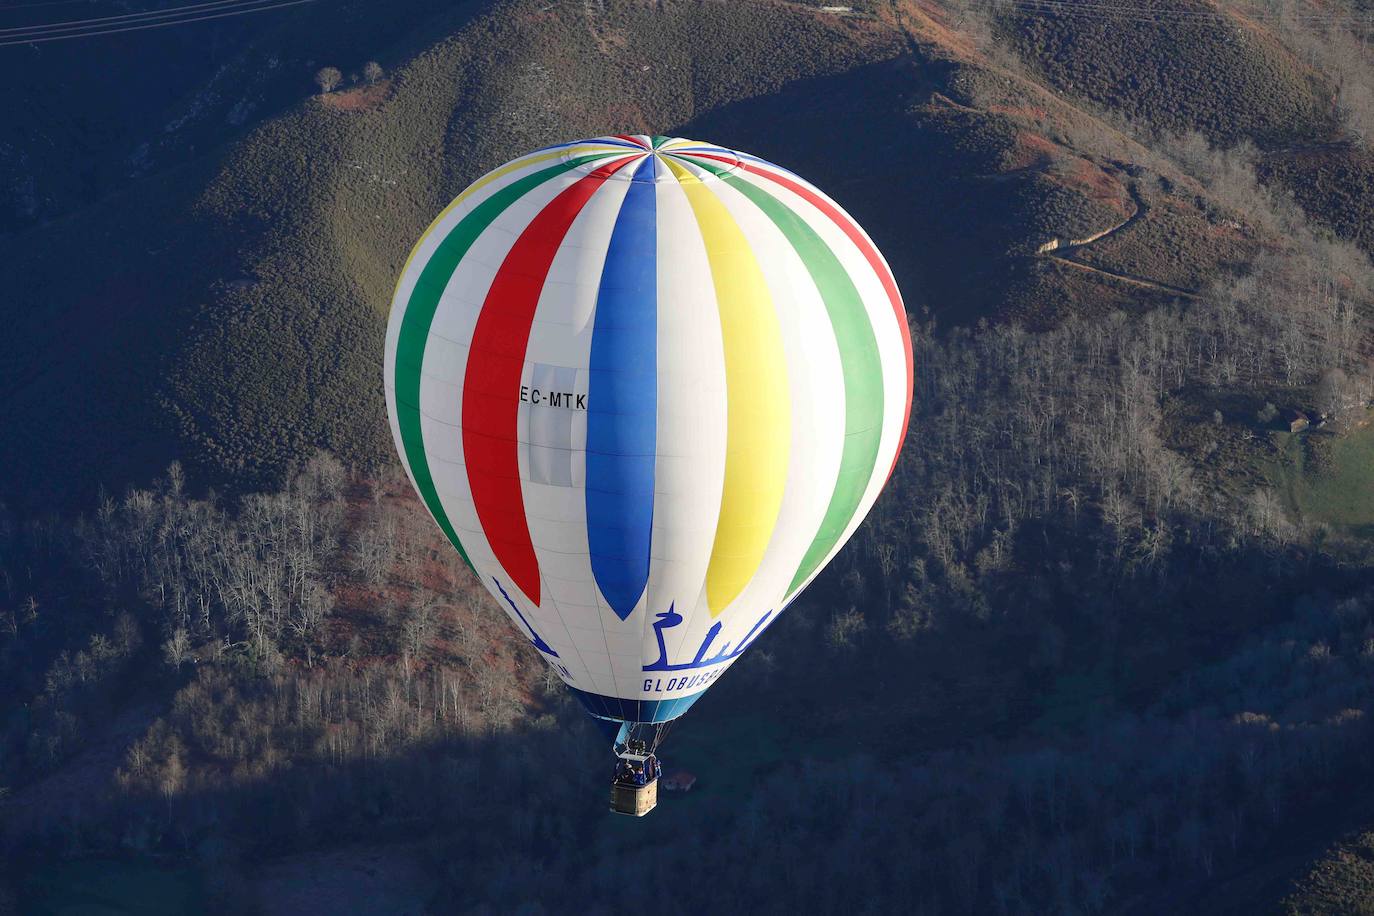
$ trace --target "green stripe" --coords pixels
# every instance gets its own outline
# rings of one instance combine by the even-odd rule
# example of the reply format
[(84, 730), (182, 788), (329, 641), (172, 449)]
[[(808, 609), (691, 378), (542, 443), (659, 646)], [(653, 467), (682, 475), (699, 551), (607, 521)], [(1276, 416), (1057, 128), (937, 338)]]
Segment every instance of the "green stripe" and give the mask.
[(432, 477), (424, 448), (419, 407), (423, 356), (439, 301), (454, 271), (479, 236), (508, 207), (539, 185), (585, 163), (615, 155), (620, 153), (601, 153), (571, 159), (513, 182), (479, 204), (453, 228), (436, 249), (422, 270), (408, 301), (398, 338), (395, 371), (397, 420), (405, 453), (417, 490), (443, 532), (471, 569), (472, 564), (444, 510)]
[(788, 589), (789, 595), (816, 569), (839, 540), (857, 510), (876, 465), (882, 429), (884, 393), (880, 358), (876, 338), (863, 299), (837, 256), (813, 228), (782, 201), (722, 167), (693, 158), (692, 163), (713, 173), (750, 199), (777, 226), (803, 261), (825, 304), (837, 342), (845, 391), (845, 438), (837, 480), (823, 520)]

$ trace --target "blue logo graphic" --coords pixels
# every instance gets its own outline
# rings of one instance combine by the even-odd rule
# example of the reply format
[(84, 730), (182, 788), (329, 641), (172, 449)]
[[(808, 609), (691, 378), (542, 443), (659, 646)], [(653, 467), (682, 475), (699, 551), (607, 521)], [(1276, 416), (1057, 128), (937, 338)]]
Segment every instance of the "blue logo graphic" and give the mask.
[(493, 581), (503, 597), (521, 621), (529, 631), (532, 643), (536, 649), (554, 658), (558, 658), (559, 654), (540, 637), (520, 611), (515, 603), (497, 579), (493, 576)]
[(658, 642), (659, 656), (656, 661), (643, 667), (643, 671), (676, 671), (703, 668), (733, 659), (741, 654), (761, 632), (774, 613), (771, 609), (763, 615), (748, 632), (738, 647), (731, 651), (728, 642), (713, 657), (705, 658), (706, 653), (723, 626), (719, 620), (709, 629), (691, 662), (670, 664), (667, 659), (664, 631), (680, 625), (684, 620), (683, 616), (677, 613), (672, 605), (668, 611), (659, 613), (653, 627)]

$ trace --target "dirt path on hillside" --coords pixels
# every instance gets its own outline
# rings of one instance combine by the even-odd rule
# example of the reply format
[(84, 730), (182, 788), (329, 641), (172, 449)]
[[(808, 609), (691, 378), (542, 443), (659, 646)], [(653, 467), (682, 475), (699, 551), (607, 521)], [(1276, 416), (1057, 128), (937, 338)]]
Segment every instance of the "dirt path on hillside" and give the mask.
[(1312, 152), (1350, 151), (1353, 147), (1353, 143), (1347, 139), (1333, 140), (1289, 145), (1261, 151), (1260, 157), (1298, 154)]
[[(1072, 239), (1066, 242), (1055, 239), (1040, 248), (1034, 256), (1053, 260), (1078, 270), (1094, 274), (1109, 280), (1193, 300), (1202, 298), (1198, 291), (1172, 285), (1152, 278), (1095, 266), (1076, 260), (1071, 256), (1078, 251), (1126, 230), (1148, 216), (1149, 208), (1133, 182), (1127, 189), (1135, 205), (1135, 211), (1119, 223), (1080, 239)], [(901, 33), (913, 61), (920, 61), (923, 57), (919, 41), (907, 23), (897, 0), (888, 0), (894, 23)], [(961, 103), (938, 91), (932, 91), (931, 100), (957, 111), (974, 114), (988, 113)]]
[(1066, 258), (1053, 255), (1045, 255), (1050, 258), (1073, 268), (1105, 277), (1118, 282), (1168, 293), (1172, 295), (1195, 300), (1203, 297), (1197, 292), (1158, 281), (1122, 272), (1111, 271)]
[[(951, 109), (971, 114), (980, 115), (985, 115), (986, 113), (978, 109), (963, 104), (956, 101), (943, 93), (937, 91), (931, 93), (931, 100)], [(908, 42), (911, 42), (911, 37), (904, 32)]]
[(1130, 227), (1145, 217), (1149, 209), (1135, 186), (1131, 185), (1128, 190), (1135, 209), (1126, 219), (1105, 229), (1080, 239), (1072, 239), (1064, 243), (1056, 238), (1038, 248), (1037, 254), (1051, 254), (1061, 255), (1075, 251), (1112, 236)]
[(1066, 242), (1054, 239), (1041, 246), (1036, 252), (1036, 256), (1054, 260), (1077, 269), (1130, 285), (1155, 290), (1190, 299), (1202, 298), (1197, 291), (1175, 286), (1150, 278), (1124, 272), (1114, 271), (1090, 265), (1074, 259), (1072, 255), (1082, 249), (1122, 232), (1148, 216), (1148, 206), (1133, 183), (1127, 188), (1136, 210), (1123, 221), (1108, 228), (1080, 239), (1073, 239)]

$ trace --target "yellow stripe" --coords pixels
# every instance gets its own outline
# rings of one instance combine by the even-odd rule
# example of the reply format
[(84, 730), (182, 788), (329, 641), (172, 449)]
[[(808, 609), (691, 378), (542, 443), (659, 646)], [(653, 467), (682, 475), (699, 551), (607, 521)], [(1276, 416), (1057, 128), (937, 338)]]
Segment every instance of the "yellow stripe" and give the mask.
[(436, 217), (414, 245), (399, 276), (393, 294), (393, 300), (401, 282), (406, 276), (412, 261), (428, 237), (452, 211), (475, 193), (487, 185), (518, 170), (554, 159), (600, 151), (622, 151), (628, 154), (636, 152), (620, 145), (603, 144), (582, 144), (563, 148), (515, 160), (486, 174), (472, 183), (462, 192)]
[(757, 572), (774, 530), (782, 502), (789, 459), (791, 409), (781, 331), (764, 276), (744, 234), (720, 199), (683, 165), (664, 157), (682, 186), (702, 234), (709, 263), (721, 321), (727, 394), (727, 434), (724, 485), (720, 513), (707, 573), (706, 592), (712, 618), (734, 600)]

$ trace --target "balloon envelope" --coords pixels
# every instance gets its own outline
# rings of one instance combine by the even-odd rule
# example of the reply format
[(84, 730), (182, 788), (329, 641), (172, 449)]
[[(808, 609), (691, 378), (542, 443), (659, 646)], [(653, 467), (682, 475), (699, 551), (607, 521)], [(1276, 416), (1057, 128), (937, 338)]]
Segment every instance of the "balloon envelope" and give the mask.
[(489, 173), (468, 187), (430, 226), (410, 255), (395, 291), (386, 340), (385, 387), (393, 435), (406, 472), (439, 526), (518, 627), (596, 717), (610, 721), (663, 722), (682, 714), (776, 618), (855, 531), (889, 476), (905, 433), (911, 397), (912, 357), (905, 312), (891, 273), (870, 239), (838, 205), (797, 175), (752, 156), (692, 140), (628, 135), (579, 141), (533, 152)]

